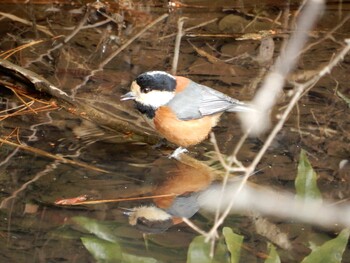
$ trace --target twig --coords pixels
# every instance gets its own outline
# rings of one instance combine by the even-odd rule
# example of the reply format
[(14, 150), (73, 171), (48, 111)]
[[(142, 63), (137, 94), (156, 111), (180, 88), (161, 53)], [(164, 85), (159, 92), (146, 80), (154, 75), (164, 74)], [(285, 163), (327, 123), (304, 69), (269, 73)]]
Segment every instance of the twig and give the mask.
[(72, 206), (79, 205), (89, 205), (105, 203), (111, 203), (127, 201), (135, 201), (141, 200), (154, 199), (168, 197), (172, 197), (177, 196), (174, 194), (165, 194), (161, 195), (147, 196), (137, 197), (123, 198), (115, 199), (95, 200), (83, 201), (71, 203), (63, 203), (65, 202), (59, 203), (63, 200), (59, 200), (61, 201), (54, 203), (57, 205), (65, 205), (63, 206), (72, 205)]
[(207, 239), (213, 238), (214, 233), (216, 233), (218, 227), (222, 224), (224, 220), (230, 212), (235, 200), (238, 195), (242, 190), (244, 186), (247, 182), (251, 174), (255, 169), (256, 165), (258, 164), (275, 137), (280, 130), (287, 119), (289, 114), (293, 108), (300, 98), (304, 90), (315, 83), (322, 77), (326, 74), (330, 72), (333, 67), (343, 59), (346, 54), (350, 51), (350, 39), (346, 39), (345, 41), (347, 45), (336, 57), (332, 59), (328, 65), (321, 70), (319, 74), (312, 79), (303, 84), (299, 85), (296, 90), (293, 97), (284, 112), (279, 121), (271, 132), (261, 149), (252, 162), (247, 168), (245, 175), (242, 180), (238, 187), (236, 192), (230, 201), (226, 209), (218, 220), (217, 220), (212, 228), (207, 235)]
[(204, 236), (206, 235), (206, 232), (204, 231), (199, 228), (194, 224), (187, 218), (185, 218), (183, 217), (182, 219), (184, 223), (185, 223), (194, 230), (200, 234)]
[(41, 76), (31, 71), (3, 59), (0, 59), (0, 66), (4, 68), (19, 74), (30, 81), (35, 87), (38, 91), (40, 91), (44, 90), (48, 93), (53, 96), (67, 101), (68, 102), (72, 103), (72, 99), (69, 95), (52, 84), (44, 78)]
[(243, 166), (242, 165), (237, 159), (237, 155), (244, 143), (248, 136), (249, 132), (248, 130), (247, 132), (245, 132), (236, 145), (234, 149), (232, 154), (231, 154), (230, 158), (232, 158), (233, 163), (239, 164), (239, 166)]
[[(37, 112), (31, 107), (32, 106), (27, 103), (29, 102), (27, 102), (12, 88), (8, 86), (5, 86), (10, 89), (20, 101), (24, 104), (26, 108), (30, 110), (32, 113), (37, 114)], [(1, 80), (0, 82), (1, 84)]]
[[(32, 41), (29, 43), (27, 43), (18, 47), (5, 51), (1, 53), (0, 52), (0, 57), (3, 57), (4, 58), (2, 59), (7, 59), (17, 52), (31, 46), (44, 42), (46, 40), (38, 40), (36, 41)], [(4, 55), (8, 55), (6, 56)]]
[[(215, 22), (219, 19), (217, 18), (210, 20), (199, 24), (195, 26), (187, 28), (183, 30), (184, 33), (192, 30), (198, 28), (202, 27)], [(177, 33), (172, 33), (174, 34), (170, 34), (166, 36), (159, 38), (159, 40), (164, 40), (164, 39), (172, 37), (177, 35)]]
[(267, 75), (262, 86), (258, 91), (252, 102), (257, 111), (245, 114), (247, 118), (242, 118), (242, 124), (245, 130), (251, 129), (251, 135), (257, 135), (266, 131), (270, 126), (270, 114), (271, 108), (275, 105), (277, 98), (283, 87), (286, 77), (295, 66), (299, 53), (306, 41), (308, 36), (307, 32), (311, 30), (317, 18), (321, 12), (324, 6), (324, 1), (320, 0), (309, 0), (298, 20), (298, 26), (287, 45), (285, 52), (282, 53), (276, 62), (271, 73)]
[[(4, 113), (12, 110), (16, 110), (15, 112), (8, 114), (3, 115), (5, 116), (0, 116), (0, 119), (1, 121), (13, 116), (24, 114), (25, 114), (27, 108), (24, 104), (20, 105), (10, 109), (6, 109), (6, 110), (0, 112), (0, 113)], [(34, 101), (32, 101), (27, 104), (32, 105), (34, 104)]]
[[(246, 169), (245, 168), (236, 158), (231, 158), (231, 161), (228, 163), (225, 161), (218, 146), (216, 138), (214, 132), (210, 133), (210, 140), (214, 147), (215, 153), (217, 154), (217, 158), (218, 158), (221, 164), (226, 171), (233, 172), (245, 172)], [(232, 164), (234, 163), (239, 167), (232, 167)], [(244, 137), (245, 136), (241, 137), (244, 138)], [(242, 143), (243, 144), (244, 140)]]
[(185, 21), (186, 20), (189, 18), (185, 17), (180, 17), (178, 21), (178, 31), (176, 37), (174, 51), (174, 55), (173, 60), (172, 67), (171, 71), (172, 75), (176, 75), (178, 62), (180, 49), (181, 41), (183, 34), (182, 29), (183, 31), (183, 25)]
[(210, 142), (213, 144), (215, 152), (221, 164), (226, 171), (230, 169), (231, 167), (230, 168), (224, 159), (223, 159), (220, 149), (219, 149), (215, 135), (212, 131), (210, 134)]
[(332, 30), (328, 31), (327, 31), (326, 35), (317, 41), (306, 46), (300, 53), (303, 53), (310, 49), (316, 45), (320, 44), (321, 43), (332, 36), (333, 33), (340, 28), (350, 19), (350, 15), (348, 15), (338, 24)]

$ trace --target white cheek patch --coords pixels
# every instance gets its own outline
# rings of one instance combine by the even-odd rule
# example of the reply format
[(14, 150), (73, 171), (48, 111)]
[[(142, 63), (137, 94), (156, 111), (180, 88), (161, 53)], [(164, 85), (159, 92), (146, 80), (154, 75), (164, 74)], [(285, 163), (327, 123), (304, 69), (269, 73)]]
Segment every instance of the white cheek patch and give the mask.
[(145, 105), (148, 105), (156, 109), (168, 103), (173, 98), (175, 94), (173, 92), (163, 91), (154, 90), (148, 93), (140, 93), (140, 97), (135, 100)]
[(137, 208), (132, 212), (130, 214), (129, 218), (129, 222), (132, 226), (137, 224), (137, 219), (141, 217), (143, 217), (151, 221), (163, 221), (171, 219), (171, 216), (167, 213), (161, 209), (156, 207), (151, 206), (151, 207), (142, 206), (138, 208)]

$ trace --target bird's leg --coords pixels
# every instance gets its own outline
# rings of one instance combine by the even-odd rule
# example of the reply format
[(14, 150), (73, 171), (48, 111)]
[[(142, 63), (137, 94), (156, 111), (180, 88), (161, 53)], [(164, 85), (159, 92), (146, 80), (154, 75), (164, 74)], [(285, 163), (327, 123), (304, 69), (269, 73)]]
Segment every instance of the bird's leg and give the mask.
[(169, 159), (173, 159), (172, 158), (179, 160), (180, 159), (180, 155), (189, 151), (187, 149), (182, 147), (178, 147), (169, 157)]

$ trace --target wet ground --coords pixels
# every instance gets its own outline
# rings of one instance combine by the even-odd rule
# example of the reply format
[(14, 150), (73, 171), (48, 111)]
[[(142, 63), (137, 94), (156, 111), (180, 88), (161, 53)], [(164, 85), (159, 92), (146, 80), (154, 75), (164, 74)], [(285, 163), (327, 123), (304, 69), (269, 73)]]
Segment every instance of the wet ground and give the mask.
[[(0, 48), (2, 52), (24, 47), (13, 53), (3, 53), (0, 57), (40, 75), (64, 92), (37, 91), (33, 85), (14, 76), (15, 71), (1, 71), (1, 81), (15, 83), (12, 89), (0, 82), (1, 138), (14, 144), (2, 143), (0, 149), (0, 245), (0, 262), (95, 262), (94, 256), (83, 246), (81, 238), (108, 232), (120, 245), (123, 253), (135, 256), (153, 258), (155, 262), (185, 262), (189, 244), (198, 234), (184, 223), (172, 227), (165, 232), (144, 236), (142, 232), (129, 224), (123, 209), (148, 204), (152, 200), (138, 200), (75, 206), (61, 206), (54, 203), (58, 200), (86, 195), (89, 200), (106, 200), (153, 195), (162, 192), (158, 188), (182, 172), (181, 163), (167, 158), (175, 146), (166, 143), (154, 148), (161, 139), (144, 121), (134, 108), (132, 103), (120, 101), (120, 96), (128, 91), (130, 83), (140, 73), (150, 70), (171, 71), (179, 18), (184, 17), (184, 33), (180, 47), (177, 75), (185, 76), (244, 101), (252, 99), (264, 76), (292, 32), (292, 20), (299, 8), (299, 3), (293, 0), (288, 7), (277, 1), (254, 2), (200, 1), (177, 2), (172, 6), (162, 1), (126, 1), (105, 3), (88, 1), (32, 1), (25, 3), (3, 1), (0, 5)], [(350, 56), (348, 55), (330, 74), (323, 78), (303, 96), (257, 168), (258, 172), (250, 179), (254, 183), (293, 192), (300, 149), (305, 149), (318, 176), (318, 183), (324, 199), (343, 201), (349, 197), (349, 168), (339, 169), (339, 163), (345, 164), (350, 158), (350, 144), (349, 89)], [(350, 3), (329, 1), (322, 17), (309, 35), (309, 41), (274, 110), (274, 116), (281, 112), (290, 100), (288, 95), (295, 80), (301, 82), (322, 68), (344, 45), (344, 39), (350, 36)], [(298, 262), (310, 252), (307, 244), (311, 239), (317, 243), (332, 237), (337, 233), (289, 221), (285, 222), (275, 219), (283, 230), (287, 232), (294, 247), (291, 251), (279, 251), (283, 262)], [(262, 262), (266, 257), (267, 238), (256, 233), (250, 218), (234, 214), (223, 223), (245, 237), (241, 262)], [(214, 130), (222, 153), (230, 153), (242, 134), (236, 114), (225, 114)], [(248, 138), (238, 156), (243, 163), (249, 164), (267, 137), (263, 135), (258, 138)], [(202, 161), (212, 160), (214, 148), (208, 140), (190, 149), (191, 156)], [(213, 215), (200, 211), (191, 220), (206, 231), (213, 223)], [(273, 59), (266, 59), (259, 48), (263, 38), (273, 39)], [(92, 233), (77, 217), (85, 217), (94, 221), (98, 230)], [(61, 157), (74, 161), (68, 164)], [(137, 262), (135, 257), (126, 262)], [(186, 170), (183, 174), (194, 176)], [(157, 24), (150, 24), (160, 17)], [(349, 253), (346, 249), (345, 260)]]

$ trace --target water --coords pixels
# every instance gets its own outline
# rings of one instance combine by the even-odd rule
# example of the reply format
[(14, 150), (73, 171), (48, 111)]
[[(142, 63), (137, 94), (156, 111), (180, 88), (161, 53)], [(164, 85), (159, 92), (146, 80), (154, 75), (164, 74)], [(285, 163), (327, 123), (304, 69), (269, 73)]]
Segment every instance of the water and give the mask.
[[(0, 149), (1, 251), (0, 262), (95, 262), (94, 257), (83, 245), (81, 239), (108, 232), (124, 254), (152, 258), (164, 262), (182, 262), (186, 260), (188, 246), (197, 233), (184, 224), (179, 224), (162, 233), (145, 236), (128, 222), (123, 209), (148, 204), (151, 200), (117, 202), (63, 207), (55, 204), (56, 200), (86, 195), (89, 200), (104, 200), (153, 195), (160, 192), (160, 188), (177, 176), (182, 191), (181, 179), (194, 177), (195, 171), (183, 169), (177, 161), (166, 159), (174, 148), (171, 144), (153, 147), (161, 139), (144, 121), (129, 102), (120, 102), (120, 95), (128, 91), (131, 81), (139, 74), (148, 70), (171, 70), (177, 22), (180, 17), (187, 17), (183, 28), (190, 28), (206, 22), (206, 25), (187, 31), (181, 42), (177, 73), (244, 101), (252, 98), (266, 68), (273, 60), (262, 60), (259, 51), (260, 40), (255, 40), (245, 33), (255, 33), (264, 30), (274, 38), (274, 58), (279, 54), (283, 41), (292, 33), (281, 25), (286, 7), (277, 1), (233, 3), (215, 1), (188, 2), (186, 6), (170, 9), (164, 2), (128, 1), (118, 4), (112, 2), (102, 7), (91, 5), (84, 19), (86, 4), (54, 4), (50, 2), (35, 1), (25, 4), (8, 1), (0, 5), (0, 10), (8, 16), (1, 20), (1, 51), (6, 51), (34, 40), (45, 40), (12, 54), (9, 60), (44, 77), (68, 95), (36, 93), (32, 86), (21, 85), (30, 97), (19, 96), (30, 104), (34, 97), (38, 99), (27, 112), (1, 119), (1, 138), (23, 144), (76, 162), (64, 163), (40, 152), (22, 149), (3, 143)], [(324, 198), (345, 199), (349, 196), (348, 186), (349, 174), (346, 170), (339, 171), (339, 163), (349, 158), (350, 125), (349, 108), (337, 91), (350, 98), (348, 85), (349, 55), (343, 62), (305, 94), (257, 168), (259, 172), (251, 180), (257, 184), (292, 191), (300, 149), (305, 149), (319, 178), (318, 182)], [(344, 38), (349, 37), (349, 4), (327, 3), (325, 13), (309, 36), (311, 43), (322, 42), (309, 48), (298, 63), (297, 71), (289, 77), (289, 81), (301, 81), (324, 65), (342, 48)], [(262, 262), (266, 255), (266, 240), (257, 234), (249, 218), (236, 215), (228, 218), (225, 224), (245, 236), (245, 247), (242, 253), (242, 262)], [(286, 222), (280, 225), (293, 241), (294, 251), (281, 253), (285, 262), (297, 262), (310, 252), (304, 243), (311, 239), (324, 240), (333, 236), (333, 232), (320, 231), (301, 224)], [(242, 134), (235, 114), (224, 114), (215, 132), (220, 150), (229, 154)], [(247, 140), (238, 156), (243, 163), (248, 164), (264, 142), (265, 136)], [(7, 88), (1, 86), (1, 110), (11, 109), (0, 116), (15, 112), (23, 102)], [(125, 43), (153, 21), (170, 11), (169, 15), (125, 47), (106, 64), (107, 59)], [(213, 215), (201, 210), (192, 218), (194, 223), (206, 230), (213, 224)], [(190, 149), (192, 156), (200, 160), (208, 160), (205, 154), (214, 150), (208, 141)], [(280, 113), (289, 100), (288, 92), (293, 86), (288, 82), (273, 115)], [(85, 217), (94, 220), (99, 229), (92, 233), (75, 217)], [(206, 185), (211, 180), (205, 179), (192, 180), (188, 185)], [(297, 10), (298, 3), (292, 3), (288, 12), (293, 16)], [(112, 16), (114, 21), (98, 26), (94, 25)], [(74, 34), (74, 28), (85, 19), (86, 23)], [(7, 73), (2, 72), (1, 80), (8, 80)], [(253, 15), (258, 13), (261, 18), (253, 22)], [(34, 20), (36, 26), (25, 25)], [(44, 103), (55, 101), (50, 107)], [(248, 40), (236, 40), (243, 36)], [(327, 38), (330, 33), (333, 39)]]

